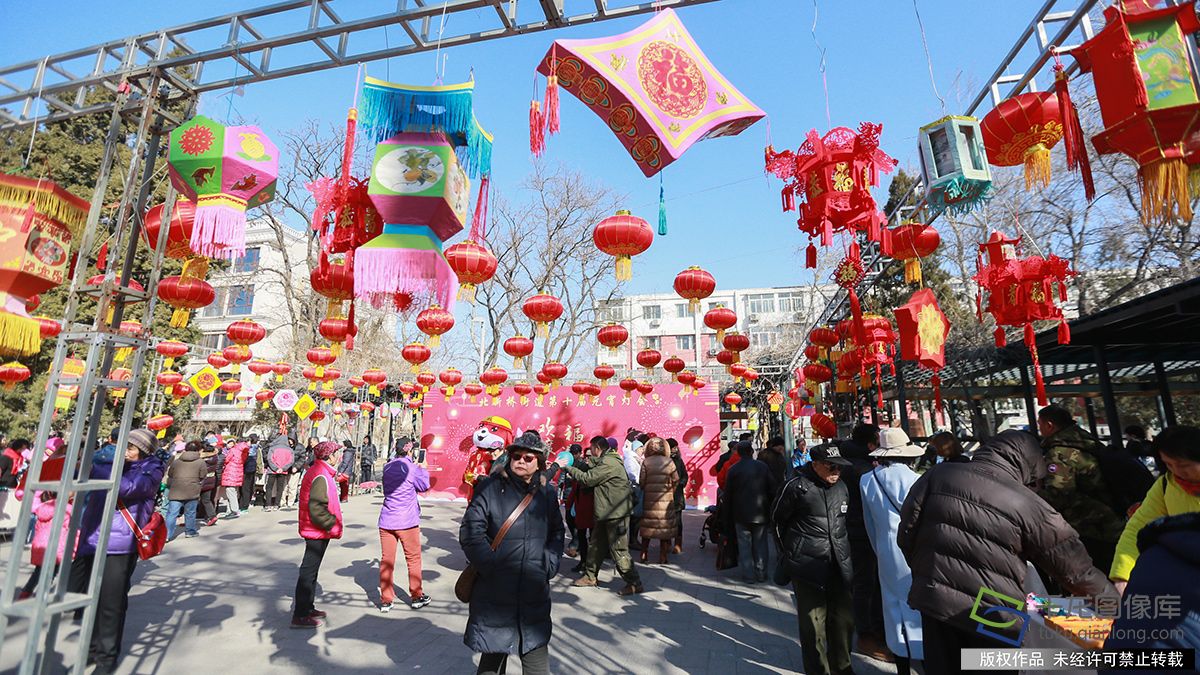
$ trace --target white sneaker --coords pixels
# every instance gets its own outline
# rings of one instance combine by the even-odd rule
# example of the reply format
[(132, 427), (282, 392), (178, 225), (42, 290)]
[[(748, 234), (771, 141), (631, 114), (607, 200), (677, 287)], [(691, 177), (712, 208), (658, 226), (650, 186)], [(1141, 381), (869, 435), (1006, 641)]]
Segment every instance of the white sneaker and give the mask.
[(392, 603), (387, 603), (385, 604), (381, 604), (379, 608), (381, 613), (389, 613), (392, 607)]

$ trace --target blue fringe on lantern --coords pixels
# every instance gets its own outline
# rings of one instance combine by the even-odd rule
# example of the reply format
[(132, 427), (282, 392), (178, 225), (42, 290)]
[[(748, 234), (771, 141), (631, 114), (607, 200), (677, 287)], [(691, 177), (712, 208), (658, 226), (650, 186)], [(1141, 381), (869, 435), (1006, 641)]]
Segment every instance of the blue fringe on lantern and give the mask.
[(377, 143), (403, 132), (424, 132), (439, 130), (447, 134), (455, 145), (456, 153), (464, 168), (473, 179), (490, 174), (493, 137), (480, 125), (473, 113), (474, 81), (458, 84), (434, 86), (420, 86), (391, 83), (367, 76), (364, 83), (358, 108), (358, 125), (367, 137)]
[(978, 205), (990, 200), (993, 190), (992, 182), (958, 177), (938, 189), (930, 191), (927, 195), (926, 204), (931, 213), (936, 214), (947, 212), (955, 216), (961, 216), (971, 211)]
[(667, 235), (667, 220), (665, 198), (665, 191), (662, 180), (661, 173), (660, 175), (660, 191), (659, 202), (658, 225), (658, 235), (663, 236)]

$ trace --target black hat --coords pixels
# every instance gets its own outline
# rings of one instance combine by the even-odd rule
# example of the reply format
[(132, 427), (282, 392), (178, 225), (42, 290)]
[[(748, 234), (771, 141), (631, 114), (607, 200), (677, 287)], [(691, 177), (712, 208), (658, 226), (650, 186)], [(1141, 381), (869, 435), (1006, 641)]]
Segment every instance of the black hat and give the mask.
[(852, 462), (842, 456), (839, 448), (831, 443), (820, 445), (812, 449), (810, 454), (812, 461), (824, 461), (837, 466), (851, 466)]
[(547, 451), (538, 434), (532, 431), (527, 431), (523, 433), (507, 446), (507, 451), (518, 450), (523, 450), (535, 452), (545, 456)]

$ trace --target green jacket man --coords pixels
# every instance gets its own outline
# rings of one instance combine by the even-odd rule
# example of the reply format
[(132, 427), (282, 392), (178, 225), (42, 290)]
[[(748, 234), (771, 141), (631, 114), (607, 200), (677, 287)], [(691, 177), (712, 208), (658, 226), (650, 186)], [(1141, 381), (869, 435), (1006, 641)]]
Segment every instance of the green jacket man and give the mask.
[(585, 461), (582, 468), (574, 466), (565, 467), (566, 471), (584, 487), (594, 488), (594, 517), (598, 520), (611, 520), (628, 517), (632, 512), (632, 496), (630, 484), (621, 458), (615, 450), (606, 449), (601, 455), (588, 457)]
[(1079, 534), (1095, 565), (1102, 570), (1111, 565), (1116, 545), (1124, 528), (1124, 518), (1111, 507), (1114, 501), (1102, 474), (1097, 454), (1105, 450), (1100, 442), (1077, 425), (1068, 410), (1052, 404), (1038, 412), (1038, 425), (1046, 455), (1046, 476), (1039, 493)]
[(631, 487), (622, 459), (604, 437), (597, 436), (591, 440), (589, 451), (591, 456), (584, 462), (583, 467), (569, 466), (564, 470), (582, 486), (593, 488), (595, 521), (584, 567), (584, 575), (572, 584), (577, 587), (593, 587), (597, 585), (597, 574), (606, 555), (611, 554), (618, 572), (626, 584), (618, 593), (624, 595), (644, 592), (644, 587), (628, 552), (628, 528), (633, 506)]

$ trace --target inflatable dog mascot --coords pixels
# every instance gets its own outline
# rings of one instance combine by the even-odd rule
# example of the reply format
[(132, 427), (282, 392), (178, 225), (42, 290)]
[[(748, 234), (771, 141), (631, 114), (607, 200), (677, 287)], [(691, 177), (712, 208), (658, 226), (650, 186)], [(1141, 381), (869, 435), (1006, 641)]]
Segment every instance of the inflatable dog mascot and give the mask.
[(469, 501), (473, 496), (474, 486), (479, 478), (486, 477), (490, 472), (493, 460), (502, 454), (514, 438), (511, 422), (501, 417), (491, 416), (482, 420), (472, 436), (474, 449), (467, 463), (462, 481), (468, 486), (467, 496)]

